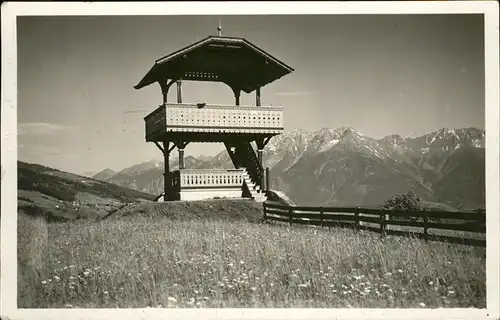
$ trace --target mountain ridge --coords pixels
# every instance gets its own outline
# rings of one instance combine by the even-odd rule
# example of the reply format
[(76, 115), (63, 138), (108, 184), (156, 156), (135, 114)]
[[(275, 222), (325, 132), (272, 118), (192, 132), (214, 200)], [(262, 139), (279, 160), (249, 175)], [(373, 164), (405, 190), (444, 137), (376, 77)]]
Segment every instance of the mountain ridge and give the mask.
[[(442, 129), (416, 137), (404, 138), (397, 134), (391, 134), (379, 139), (368, 137), (349, 125), (336, 128), (325, 128), (312, 132), (301, 129), (296, 129), (272, 138), (264, 151), (264, 164), (271, 169), (272, 188), (283, 191), (295, 202), (306, 205), (370, 205), (379, 204), (397, 193), (404, 193), (411, 189), (424, 199), (458, 207), (484, 207), (484, 188), (485, 130), (476, 128)], [(137, 165), (124, 169), (127, 175), (116, 175), (105, 181), (151, 193), (159, 194), (163, 188), (163, 162), (157, 161), (154, 168), (143, 168), (136, 173), (129, 169), (133, 167), (137, 169)], [(196, 157), (189, 156), (185, 158), (186, 168), (233, 168), (228, 153), (224, 150), (213, 157)], [(452, 186), (456, 195), (446, 191), (450, 189), (448, 184), (461, 182), (459, 186)], [(178, 159), (173, 159), (170, 164), (171, 170), (178, 168)], [(315, 195), (310, 190), (316, 190)]]

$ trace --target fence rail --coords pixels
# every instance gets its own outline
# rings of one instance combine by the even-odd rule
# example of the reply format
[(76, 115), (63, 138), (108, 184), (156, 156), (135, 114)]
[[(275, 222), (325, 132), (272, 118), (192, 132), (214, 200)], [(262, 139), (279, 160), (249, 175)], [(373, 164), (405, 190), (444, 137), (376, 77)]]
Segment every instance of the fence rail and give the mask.
[[(461, 240), (466, 244), (485, 246), (485, 240), (470, 239), (462, 237), (450, 237), (428, 233), (430, 229), (477, 233), (478, 234), (486, 234), (486, 214), (482, 212), (460, 212), (438, 211), (425, 211), (405, 212), (380, 209), (354, 207), (318, 207), (290, 206), (274, 203), (264, 202), (264, 220), (285, 222), (291, 225), (298, 224), (324, 226), (349, 226), (358, 229), (367, 229), (379, 232), (382, 236), (386, 236), (389, 226), (395, 226), (421, 228), (421, 232), (415, 231), (405, 231), (408, 233), (417, 234), (425, 240), (443, 238), (456, 241)], [(395, 234), (402, 233), (402, 230), (390, 230)], [(374, 224), (378, 227), (370, 227), (365, 224)]]

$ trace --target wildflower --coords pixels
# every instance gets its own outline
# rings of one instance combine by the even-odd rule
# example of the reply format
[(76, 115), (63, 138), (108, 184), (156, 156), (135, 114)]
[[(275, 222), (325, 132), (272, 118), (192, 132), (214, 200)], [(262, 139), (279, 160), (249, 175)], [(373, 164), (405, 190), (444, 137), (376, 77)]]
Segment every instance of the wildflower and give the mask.
[(450, 290), (449, 289), (448, 294), (454, 294), (455, 292), (456, 291)]
[(158, 308), (162, 308), (163, 307), (162, 304), (158, 304), (157, 307)]
[(243, 262), (241, 259), (240, 264), (244, 264), (244, 260)]
[(428, 284), (431, 286), (434, 284), (433, 280), (432, 282), (431, 280)]
[(425, 303), (420, 303), (420, 305), (419, 303), (420, 307), (425, 308), (426, 307)]
[(392, 273), (390, 272), (388, 272), (383, 275), (385, 276), (392, 276)]
[(333, 293), (337, 293), (337, 290), (332, 290)]
[(54, 279), (58, 281), (61, 279), (57, 276), (54, 276)]
[(399, 274), (400, 272), (400, 274), (403, 273), (403, 270), (399, 269), (397, 270)]
[(298, 287), (302, 288), (306, 288), (307, 286), (307, 284), (299, 284)]
[(84, 276), (86, 277), (90, 274), (88, 273), (90, 272), (86, 271), (82, 273), (84, 274)]
[(174, 297), (170, 297), (170, 296), (166, 299), (171, 302), (176, 303), (177, 301)]
[(66, 304), (65, 307), (68, 308), (72, 308), (72, 305), (70, 304)]
[(41, 283), (45, 285), (46, 283), (47, 285), (47, 281), (45, 280), (41, 281)]
[(104, 295), (108, 295), (109, 294), (108, 291), (104, 291), (103, 293)]

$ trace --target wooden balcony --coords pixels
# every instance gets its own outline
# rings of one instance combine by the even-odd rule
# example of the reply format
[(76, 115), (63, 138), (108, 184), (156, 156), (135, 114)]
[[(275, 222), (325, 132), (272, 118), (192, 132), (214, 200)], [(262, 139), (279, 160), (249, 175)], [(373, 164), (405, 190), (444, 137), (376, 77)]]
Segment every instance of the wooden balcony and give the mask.
[(245, 169), (183, 169), (172, 172), (172, 182), (171, 193), (176, 200), (201, 200), (219, 197), (238, 198), (242, 197), (242, 190), (245, 174)]
[(229, 134), (247, 136), (264, 136), (268, 137), (283, 133), (283, 108), (274, 106), (232, 106), (200, 104), (168, 103), (161, 106), (144, 118), (146, 127), (146, 141), (159, 141), (166, 139), (172, 140), (177, 138), (189, 136), (190, 141), (197, 142), (209, 142), (222, 141), (220, 137)]

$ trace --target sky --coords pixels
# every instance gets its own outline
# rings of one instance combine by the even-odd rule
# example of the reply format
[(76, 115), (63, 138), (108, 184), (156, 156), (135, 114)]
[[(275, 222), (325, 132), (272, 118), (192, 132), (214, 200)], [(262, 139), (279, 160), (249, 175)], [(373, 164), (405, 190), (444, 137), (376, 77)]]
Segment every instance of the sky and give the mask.
[[(368, 136), (379, 139), (392, 133), (411, 138), (444, 128), (485, 127), (484, 66), (484, 36), (482, 15), (462, 15), (289, 15), (223, 16), (146, 16), (18, 17), (18, 158), (22, 161), (41, 164), (75, 173), (96, 172), (108, 167), (118, 171), (131, 165), (163, 157), (153, 143), (146, 143), (144, 117), (162, 103), (161, 91), (157, 83), (138, 90), (133, 88), (149, 70), (156, 59), (182, 48), (210, 35), (217, 35), (217, 26), (220, 18), (224, 36), (243, 37), (295, 69), (292, 73), (261, 89), (262, 104), (284, 106), (285, 131), (297, 129), (316, 131), (326, 127), (350, 126)], [(183, 81), (183, 102), (234, 104), (233, 92), (225, 84)], [(185, 155), (214, 155), (224, 149), (223, 144), (189, 144)], [(254, 105), (256, 95), (242, 93), (241, 104)], [(173, 87), (169, 97), (175, 99)]]

